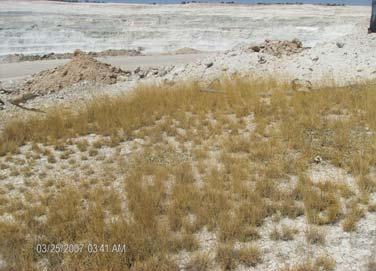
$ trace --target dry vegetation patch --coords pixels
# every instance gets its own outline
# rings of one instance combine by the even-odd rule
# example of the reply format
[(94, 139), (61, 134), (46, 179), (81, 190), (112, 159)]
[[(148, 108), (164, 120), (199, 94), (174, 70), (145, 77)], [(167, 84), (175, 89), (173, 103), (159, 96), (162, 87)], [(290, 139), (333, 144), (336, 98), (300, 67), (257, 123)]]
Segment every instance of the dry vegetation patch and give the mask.
[[(370, 172), (376, 165), (376, 93), (373, 85), (337, 88), (325, 88), (309, 93), (290, 93), (288, 85), (271, 80), (261, 81), (253, 79), (233, 78), (223, 80), (220, 87), (225, 93), (203, 93), (195, 83), (183, 83), (173, 86), (141, 86), (128, 96), (96, 98), (84, 107), (73, 111), (61, 108), (53, 108), (42, 118), (32, 117), (26, 121), (14, 120), (7, 123), (0, 137), (0, 176), (5, 176), (0, 185), (0, 254), (8, 267), (18, 270), (39, 270), (41, 266), (51, 270), (180, 270), (184, 265), (187, 270), (211, 270), (215, 265), (230, 271), (242, 265), (249, 267), (262, 264), (264, 251), (256, 245), (261, 237), (281, 242), (292, 241), (302, 230), (288, 227), (277, 228), (266, 236), (261, 236), (260, 229), (267, 218), (296, 218), (303, 215), (312, 228), (305, 233), (307, 245), (326, 245), (325, 234), (319, 229), (321, 225), (341, 225), (347, 231), (356, 230), (357, 222), (375, 205), (367, 200), (376, 190), (376, 183)], [(34, 249), (39, 243), (126, 244), (127, 250), (122, 253), (39, 253)], [(308, 168), (327, 163), (333, 165), (352, 175), (356, 181), (351, 186), (341, 182), (311, 181)], [(333, 261), (322, 258), (312, 264), (286, 270), (330, 270), (334, 268)], [(204, 232), (209, 232), (216, 237), (209, 253), (204, 256), (205, 240), (200, 239)], [(324, 117), (345, 114), (347, 118)], [(189, 261), (182, 261), (181, 254), (188, 255)]]

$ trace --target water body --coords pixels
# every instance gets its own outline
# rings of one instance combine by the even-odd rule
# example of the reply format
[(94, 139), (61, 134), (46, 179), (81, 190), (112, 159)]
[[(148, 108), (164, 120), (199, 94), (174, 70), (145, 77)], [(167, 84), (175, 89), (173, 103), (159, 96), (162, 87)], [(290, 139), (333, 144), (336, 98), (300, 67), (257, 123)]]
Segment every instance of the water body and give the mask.
[[(268, 3), (296, 3), (296, 2), (308, 4), (317, 4), (321, 3), (324, 4), (328, 3), (332, 4), (334, 3), (338, 4), (353, 5), (371, 5), (372, 0), (196, 0), (196, 2), (214, 3), (227, 2), (232, 2), (244, 4)], [(151, 4), (155, 3), (160, 4), (179, 4), (183, 1), (188, 2), (192, 2), (192, 0), (98, 0), (98, 2), (111, 3), (126, 3), (147, 4)], [(79, 0), (82, 2), (91, 2), (94, 0)]]

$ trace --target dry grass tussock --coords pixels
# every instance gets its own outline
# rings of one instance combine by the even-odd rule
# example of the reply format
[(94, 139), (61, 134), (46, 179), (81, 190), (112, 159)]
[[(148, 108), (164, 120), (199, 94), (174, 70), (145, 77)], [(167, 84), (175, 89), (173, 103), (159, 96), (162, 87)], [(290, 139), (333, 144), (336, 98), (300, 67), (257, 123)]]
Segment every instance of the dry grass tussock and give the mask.
[[(323, 88), (311, 93), (291, 93), (288, 85), (272, 80), (234, 78), (224, 80), (220, 87), (225, 93), (203, 93), (195, 83), (184, 83), (173, 86), (141, 86), (130, 95), (118, 97), (99, 97), (76, 111), (53, 107), (43, 118), (36, 117), (8, 122), (0, 136), (0, 175), (3, 179), (22, 178), (22, 184), (0, 183), (0, 254), (9, 270), (39, 270), (45, 267), (49, 270), (178, 270), (185, 266), (187, 270), (209, 270), (214, 266), (226, 269), (234, 269), (239, 266), (256, 266), (263, 262), (263, 251), (256, 246), (260, 236), (259, 229), (268, 217), (291, 218), (305, 216), (314, 229), (323, 225), (342, 225), (346, 231), (356, 230), (357, 223), (373, 205), (366, 200), (376, 191), (376, 183), (369, 173), (376, 163), (376, 88), (366, 84), (355, 87)], [(126, 244), (127, 250), (121, 253), (88, 253), (38, 253), (35, 248), (40, 243), (47, 244), (68, 243), (83, 244)], [(357, 180), (351, 185), (333, 182), (313, 182), (306, 171), (319, 155), (323, 162), (344, 169)], [(205, 230), (217, 236), (217, 243), (210, 255), (203, 256), (200, 235)], [(50, 172), (66, 160), (65, 168), (81, 173), (69, 180), (56, 180)], [(274, 231), (269, 238), (279, 242), (290, 241), (299, 232), (294, 229), (285, 227)], [(307, 245), (325, 244), (325, 235), (318, 229), (307, 233)], [(314, 265), (290, 270), (332, 270), (332, 261), (320, 259)], [(184, 251), (190, 258), (190, 263), (181, 263), (179, 256)], [(45, 172), (35, 171), (44, 158), (47, 164)], [(85, 161), (95, 162), (95, 166), (79, 166)], [(104, 150), (113, 151), (114, 155), (109, 159)], [(32, 149), (26, 155), (22, 149), (28, 146)], [(92, 141), (88, 134), (102, 137)], [(245, 248), (239, 249), (234, 243), (243, 243)], [(102, 175), (94, 177), (98, 170)], [(128, 146), (138, 143), (133, 149)]]

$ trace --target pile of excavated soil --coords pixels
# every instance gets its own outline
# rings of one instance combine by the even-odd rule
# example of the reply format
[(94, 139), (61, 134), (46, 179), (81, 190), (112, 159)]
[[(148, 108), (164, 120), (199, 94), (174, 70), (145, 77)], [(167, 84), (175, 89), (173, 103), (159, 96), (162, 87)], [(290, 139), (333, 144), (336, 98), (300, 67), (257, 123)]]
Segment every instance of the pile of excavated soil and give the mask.
[(248, 49), (250, 49), (254, 52), (257, 52), (269, 54), (278, 57), (299, 53), (303, 51), (303, 45), (301, 41), (297, 39), (295, 39), (291, 41), (269, 40), (265, 40), (265, 42), (260, 45), (253, 46)]
[(175, 51), (174, 53), (177, 54), (193, 54), (202, 53), (202, 51), (195, 49), (187, 47), (183, 47), (185, 48), (181, 48)]
[[(51, 53), (40, 55), (11, 54), (4, 57), (0, 57), (0, 63), (10, 63), (28, 61), (52, 60), (59, 59), (70, 59), (74, 57), (74, 53)], [(98, 52), (86, 52), (87, 55), (94, 57), (117, 56), (135, 56), (142, 55), (141, 49), (136, 50), (134, 49), (111, 49)]]
[(113, 84), (117, 82), (119, 76), (126, 75), (126, 72), (120, 69), (105, 63), (100, 62), (93, 58), (78, 50), (75, 51), (73, 59), (68, 63), (66, 65), (49, 70), (43, 71), (37, 74), (23, 86), (22, 91), (24, 93), (31, 93), (37, 95), (43, 95), (56, 92), (62, 89), (73, 85), (82, 81), (90, 81), (102, 84)]

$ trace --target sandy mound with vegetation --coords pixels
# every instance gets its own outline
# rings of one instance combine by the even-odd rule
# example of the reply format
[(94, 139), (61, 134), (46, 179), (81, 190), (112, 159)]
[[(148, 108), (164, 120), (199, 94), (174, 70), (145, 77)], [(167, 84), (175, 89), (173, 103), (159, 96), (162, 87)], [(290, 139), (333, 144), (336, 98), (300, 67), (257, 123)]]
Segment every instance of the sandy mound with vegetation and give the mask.
[(43, 71), (33, 76), (33, 78), (24, 85), (23, 92), (32, 93), (38, 95), (44, 95), (49, 93), (56, 92), (62, 89), (73, 85), (82, 81), (90, 81), (105, 84), (113, 84), (117, 82), (119, 76), (126, 75), (124, 71), (105, 63), (100, 62), (93, 58), (85, 54), (81, 50), (76, 50), (73, 59), (68, 63), (66, 65), (49, 70)]

